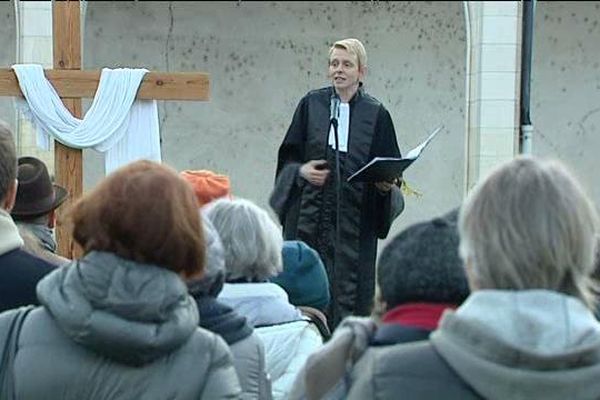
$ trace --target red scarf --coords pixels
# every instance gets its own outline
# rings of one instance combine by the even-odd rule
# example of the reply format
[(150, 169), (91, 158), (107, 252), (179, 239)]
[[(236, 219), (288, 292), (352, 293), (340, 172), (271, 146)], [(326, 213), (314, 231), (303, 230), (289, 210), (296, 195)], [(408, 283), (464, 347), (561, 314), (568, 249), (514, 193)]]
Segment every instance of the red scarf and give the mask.
[(441, 303), (407, 303), (396, 307), (385, 313), (382, 319), (382, 323), (397, 324), (430, 330), (434, 330), (438, 327), (438, 323), (445, 309), (455, 309), (458, 305)]

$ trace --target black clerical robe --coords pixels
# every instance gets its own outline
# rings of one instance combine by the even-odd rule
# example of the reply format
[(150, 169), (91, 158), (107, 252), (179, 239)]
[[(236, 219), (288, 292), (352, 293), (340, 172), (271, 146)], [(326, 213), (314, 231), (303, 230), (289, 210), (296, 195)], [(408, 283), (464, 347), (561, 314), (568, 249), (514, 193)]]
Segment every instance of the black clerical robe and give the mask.
[[(332, 296), (332, 301), (328, 314), (331, 324), (335, 326), (347, 315), (368, 315), (371, 310), (375, 284), (375, 262), (377, 250), (377, 238), (386, 238), (392, 222), (404, 208), (404, 202), (399, 188), (395, 186), (389, 193), (380, 193), (373, 184), (347, 183), (345, 179), (375, 157), (400, 157), (396, 136), (390, 114), (381, 103), (360, 89), (349, 103), (350, 115), (347, 153), (340, 152), (341, 186), (339, 208), (337, 202), (335, 171), (335, 151), (328, 145), (330, 104), (333, 87), (327, 87), (309, 92), (298, 105), (287, 133), (279, 149), (275, 186), (269, 202), (278, 215), (283, 226), (285, 240), (302, 240), (319, 252), (328, 272)], [(306, 161), (326, 158), (331, 172), (324, 186), (320, 187), (312, 185), (299, 176), (299, 168)], [(339, 209), (339, 244), (336, 240), (336, 213)]]

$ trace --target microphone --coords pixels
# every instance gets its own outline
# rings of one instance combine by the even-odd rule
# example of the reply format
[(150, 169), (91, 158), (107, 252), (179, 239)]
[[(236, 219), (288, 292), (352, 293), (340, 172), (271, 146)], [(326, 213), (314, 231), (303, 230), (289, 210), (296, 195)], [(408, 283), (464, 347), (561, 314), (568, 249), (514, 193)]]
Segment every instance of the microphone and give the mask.
[(336, 125), (338, 121), (340, 102), (341, 102), (339, 97), (335, 91), (334, 91), (331, 96), (330, 103), (330, 121), (334, 122)]

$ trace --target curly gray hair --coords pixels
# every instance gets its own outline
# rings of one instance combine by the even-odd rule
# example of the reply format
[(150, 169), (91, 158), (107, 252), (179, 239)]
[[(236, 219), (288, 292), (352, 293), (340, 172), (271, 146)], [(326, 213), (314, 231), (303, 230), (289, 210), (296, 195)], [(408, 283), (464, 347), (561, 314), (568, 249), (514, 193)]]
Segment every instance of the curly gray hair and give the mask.
[(204, 273), (201, 279), (187, 282), (188, 286), (189, 292), (195, 295), (207, 295), (216, 298), (222, 289), (225, 278), (225, 268), (224, 249), (221, 240), (217, 231), (209, 219), (205, 216), (201, 214), (206, 250), (206, 260)]
[(282, 272), (282, 253), (283, 240), (281, 230), (277, 224), (271, 219), (267, 212), (249, 200), (239, 198), (234, 200), (220, 199), (210, 203), (203, 209), (203, 213), (210, 219), (220, 236), (225, 252), (226, 281), (242, 279), (249, 281), (263, 281)]

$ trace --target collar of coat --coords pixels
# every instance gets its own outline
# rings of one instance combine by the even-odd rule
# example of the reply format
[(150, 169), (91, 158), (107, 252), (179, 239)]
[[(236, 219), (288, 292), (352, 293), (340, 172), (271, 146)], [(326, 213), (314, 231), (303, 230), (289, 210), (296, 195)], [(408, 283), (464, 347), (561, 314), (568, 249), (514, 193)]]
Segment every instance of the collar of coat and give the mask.
[(0, 255), (7, 253), (10, 251), (17, 249), (23, 246), (23, 241), (19, 234), (18, 229), (11, 217), (9, 213), (5, 210), (0, 208)]

